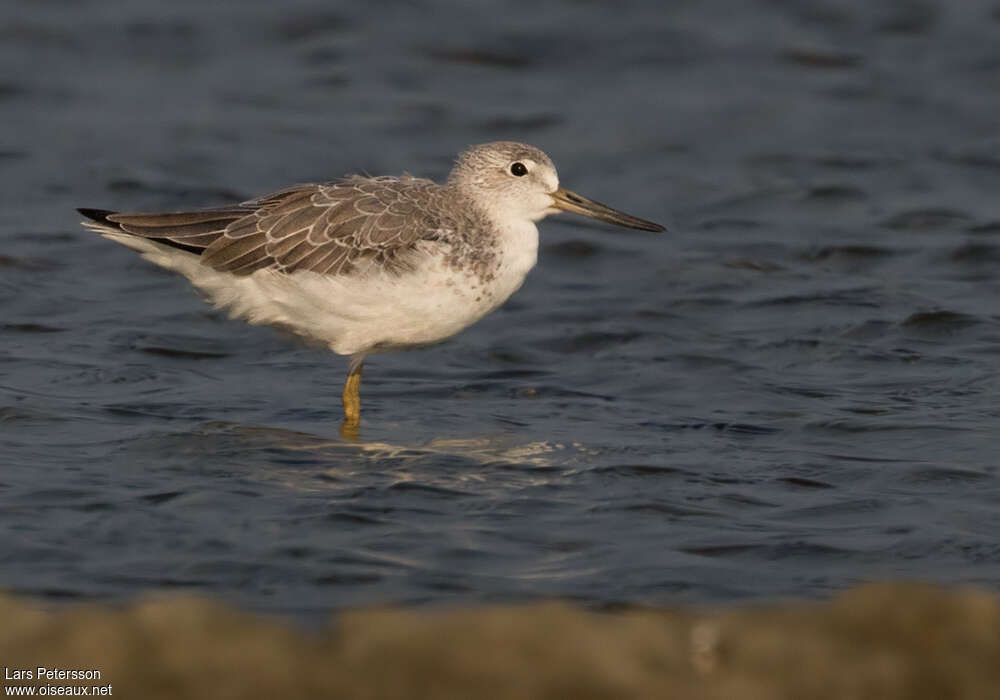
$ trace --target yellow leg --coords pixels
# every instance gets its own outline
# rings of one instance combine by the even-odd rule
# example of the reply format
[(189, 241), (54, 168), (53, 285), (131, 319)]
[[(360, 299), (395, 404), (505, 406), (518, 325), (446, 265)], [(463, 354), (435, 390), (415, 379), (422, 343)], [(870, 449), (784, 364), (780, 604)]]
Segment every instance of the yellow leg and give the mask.
[(352, 361), (351, 368), (344, 387), (342, 398), (344, 413), (344, 419), (341, 429), (341, 433), (344, 437), (357, 438), (359, 433), (361, 402), (359, 392), (363, 365), (360, 361), (356, 363)]

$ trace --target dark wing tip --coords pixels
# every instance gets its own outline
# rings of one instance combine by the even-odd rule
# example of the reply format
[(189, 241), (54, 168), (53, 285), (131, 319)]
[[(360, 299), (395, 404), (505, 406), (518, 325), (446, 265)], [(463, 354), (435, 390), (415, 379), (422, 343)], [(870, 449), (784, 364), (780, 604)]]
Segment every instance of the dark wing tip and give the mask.
[(109, 225), (117, 225), (107, 219), (109, 216), (115, 213), (114, 211), (110, 210), (87, 208), (77, 208), (78, 213), (96, 222)]

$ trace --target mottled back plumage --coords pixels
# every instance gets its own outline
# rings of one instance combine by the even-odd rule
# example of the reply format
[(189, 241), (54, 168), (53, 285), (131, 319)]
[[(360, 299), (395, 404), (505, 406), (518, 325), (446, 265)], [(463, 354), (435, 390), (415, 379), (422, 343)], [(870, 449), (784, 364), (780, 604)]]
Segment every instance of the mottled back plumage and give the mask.
[(202, 263), (221, 272), (245, 275), (267, 268), (289, 273), (302, 270), (325, 274), (346, 274), (372, 263), (384, 269), (406, 268), (407, 254), (419, 241), (432, 241), (474, 221), (468, 210), (441, 209), (442, 186), (424, 178), (351, 176), (331, 183), (299, 185), (231, 207), (178, 214), (144, 214), (108, 213), (104, 219), (129, 234), (172, 243), (201, 255)]

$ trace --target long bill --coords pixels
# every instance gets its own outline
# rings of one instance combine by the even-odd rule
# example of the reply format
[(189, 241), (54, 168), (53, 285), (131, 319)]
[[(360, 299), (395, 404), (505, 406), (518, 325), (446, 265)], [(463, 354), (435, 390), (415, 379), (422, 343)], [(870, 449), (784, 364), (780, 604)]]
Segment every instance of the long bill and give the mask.
[(553, 200), (553, 206), (558, 209), (579, 214), (620, 226), (641, 230), (657, 232), (666, 231), (665, 227), (653, 222), (635, 217), (617, 210), (561, 187), (549, 194)]

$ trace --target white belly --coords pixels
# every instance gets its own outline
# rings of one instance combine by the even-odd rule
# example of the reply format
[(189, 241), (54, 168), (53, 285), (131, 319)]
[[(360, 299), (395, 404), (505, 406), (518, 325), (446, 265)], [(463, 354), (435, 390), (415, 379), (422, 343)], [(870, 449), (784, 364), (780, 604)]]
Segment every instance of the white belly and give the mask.
[(433, 255), (423, 258), (413, 271), (398, 273), (375, 270), (362, 275), (328, 276), (307, 272), (288, 274), (263, 269), (243, 278), (215, 271), (201, 264), (197, 256), (144, 239), (111, 234), (107, 236), (139, 250), (151, 261), (184, 274), (216, 307), (228, 309), (230, 315), (253, 323), (278, 326), (323, 343), (339, 354), (368, 353), (433, 343), (455, 334), (499, 306), (520, 287), (537, 258), (537, 229), (531, 221), (503, 232), (498, 249), (498, 262), (485, 277), (449, 264), (445, 258)]
[[(351, 321), (340, 325), (339, 334), (327, 344), (337, 353), (374, 352), (435, 343), (454, 335), (501, 305), (518, 289), (537, 260), (537, 228), (531, 223), (521, 230), (506, 232), (499, 250), (499, 263), (491, 275), (482, 278), (473, 271), (451, 267), (443, 258), (431, 258), (411, 273), (361, 278), (345, 290), (343, 309), (352, 312)], [(343, 312), (339, 305), (332, 313), (339, 317)]]

